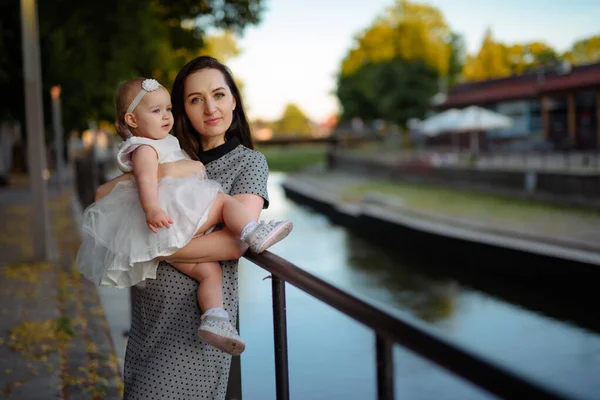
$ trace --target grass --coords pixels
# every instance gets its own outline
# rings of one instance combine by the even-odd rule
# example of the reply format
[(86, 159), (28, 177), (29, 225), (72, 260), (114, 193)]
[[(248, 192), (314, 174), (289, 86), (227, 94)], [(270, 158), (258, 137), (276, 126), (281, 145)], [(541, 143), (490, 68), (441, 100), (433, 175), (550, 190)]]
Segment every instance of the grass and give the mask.
[(344, 189), (342, 194), (349, 200), (357, 200), (363, 197), (368, 192), (378, 193), (398, 199), (399, 204), (418, 210), (437, 213), (459, 218), (466, 218), (483, 221), (493, 221), (503, 225), (526, 225), (530, 223), (542, 223), (546, 226), (551, 227), (554, 220), (558, 223), (564, 223), (565, 219), (576, 219), (589, 223), (593, 222), (600, 223), (600, 212), (596, 211), (577, 208), (556, 206), (532, 201), (499, 197), (495, 196), (452, 189), (415, 184), (379, 181), (370, 183), (349, 186)]
[(326, 162), (326, 147), (323, 145), (317, 145), (315, 146), (260, 146), (256, 149), (264, 154), (268, 163), (270, 171), (287, 172), (295, 172), (307, 167)]

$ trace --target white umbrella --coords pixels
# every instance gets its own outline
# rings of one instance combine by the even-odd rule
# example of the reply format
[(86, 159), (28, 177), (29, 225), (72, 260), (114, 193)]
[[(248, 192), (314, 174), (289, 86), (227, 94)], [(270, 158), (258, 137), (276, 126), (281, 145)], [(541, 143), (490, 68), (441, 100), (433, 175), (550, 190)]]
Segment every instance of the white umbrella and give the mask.
[(462, 110), (460, 114), (461, 114), (452, 130), (459, 131), (485, 131), (497, 129), (506, 129), (511, 127), (513, 123), (512, 118), (496, 112), (477, 106), (471, 106)]
[(456, 125), (461, 117), (461, 110), (455, 109), (449, 109), (422, 121), (420, 128), (421, 131), (427, 135), (434, 136), (444, 131), (453, 130)]
[(472, 106), (461, 110), (461, 115), (454, 129), (458, 132), (471, 132), (470, 143), (471, 152), (479, 152), (479, 133), (485, 131), (510, 128), (512, 126), (513, 122), (512, 118), (496, 112), (477, 106)]
[(479, 147), (479, 132), (500, 129), (510, 128), (513, 122), (511, 118), (497, 112), (491, 111), (481, 107), (476, 106), (472, 106), (461, 110), (455, 109), (450, 109), (434, 116), (424, 121), (421, 126), (421, 131), (428, 136), (435, 136), (444, 132), (453, 132), (459, 134), (462, 132), (471, 132), (470, 145), (472, 151), (478, 151)]
[(462, 132), (467, 131), (485, 131), (490, 130), (511, 128), (513, 119), (504, 115), (475, 105), (461, 110), (455, 109), (450, 109), (427, 119), (422, 122), (421, 129), (426, 135), (433, 136), (446, 131)]

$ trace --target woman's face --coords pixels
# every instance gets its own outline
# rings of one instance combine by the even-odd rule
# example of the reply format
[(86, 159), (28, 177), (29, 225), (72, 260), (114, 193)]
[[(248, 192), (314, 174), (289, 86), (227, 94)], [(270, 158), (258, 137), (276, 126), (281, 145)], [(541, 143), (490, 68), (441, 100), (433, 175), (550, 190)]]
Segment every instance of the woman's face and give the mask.
[(213, 138), (224, 137), (226, 132), (232, 123), (233, 113), (236, 106), (236, 101), (227, 84), (224, 76), (219, 70), (213, 69), (203, 69), (193, 73), (186, 78), (184, 89), (184, 98), (185, 112), (194, 128), (198, 132), (205, 138)]

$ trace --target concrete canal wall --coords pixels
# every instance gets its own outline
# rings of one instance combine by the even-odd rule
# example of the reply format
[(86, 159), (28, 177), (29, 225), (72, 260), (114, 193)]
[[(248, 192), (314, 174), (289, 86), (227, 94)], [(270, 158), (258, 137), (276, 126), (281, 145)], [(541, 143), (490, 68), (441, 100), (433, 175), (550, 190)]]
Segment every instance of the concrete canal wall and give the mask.
[[(373, 198), (358, 204), (346, 204), (340, 201), (335, 194), (315, 187), (300, 177), (289, 176), (283, 185), (286, 195), (293, 200), (328, 216), (333, 222), (346, 227), (367, 240), (382, 246), (394, 254), (404, 257), (420, 259), (449, 276), (466, 276), (497, 281), (500, 290), (517, 290), (535, 287), (566, 302), (587, 303), (597, 300), (597, 288), (600, 281), (600, 253), (597, 248), (564, 240), (472, 226), (410, 210), (399, 212), (396, 204), (394, 210)], [(558, 293), (557, 288), (564, 292)]]

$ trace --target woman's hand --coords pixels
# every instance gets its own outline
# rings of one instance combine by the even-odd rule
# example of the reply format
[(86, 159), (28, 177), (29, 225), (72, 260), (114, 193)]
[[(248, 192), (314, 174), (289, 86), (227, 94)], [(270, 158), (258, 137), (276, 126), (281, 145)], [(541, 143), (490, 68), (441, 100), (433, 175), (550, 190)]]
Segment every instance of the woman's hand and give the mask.
[(194, 174), (201, 177), (205, 177), (205, 167), (201, 162), (188, 159), (184, 159), (175, 162), (160, 164), (158, 173), (159, 175), (159, 179), (165, 176), (169, 176), (178, 178), (183, 177)]

